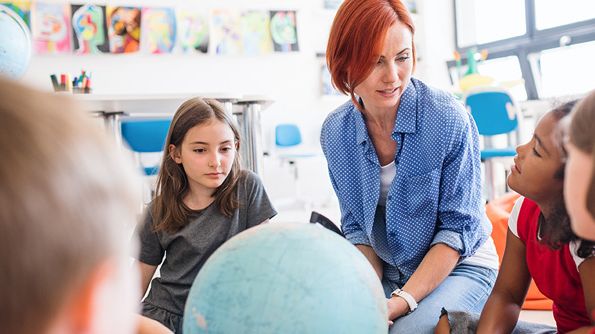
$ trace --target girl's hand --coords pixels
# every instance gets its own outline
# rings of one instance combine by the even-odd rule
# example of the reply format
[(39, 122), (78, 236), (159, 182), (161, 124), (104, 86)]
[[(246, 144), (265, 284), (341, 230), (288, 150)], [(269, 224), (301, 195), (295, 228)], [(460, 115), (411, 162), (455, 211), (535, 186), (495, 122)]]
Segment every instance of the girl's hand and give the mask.
[(409, 306), (403, 298), (399, 297), (393, 297), (387, 300), (388, 317), (389, 325), (392, 325), (392, 321), (408, 313), (409, 311)]

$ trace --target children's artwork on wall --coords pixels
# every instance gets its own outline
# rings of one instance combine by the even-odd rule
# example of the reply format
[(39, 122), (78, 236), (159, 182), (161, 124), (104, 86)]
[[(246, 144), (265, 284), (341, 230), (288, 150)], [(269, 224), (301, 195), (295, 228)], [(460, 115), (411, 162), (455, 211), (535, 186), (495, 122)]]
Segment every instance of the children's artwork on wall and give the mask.
[(175, 45), (176, 37), (176, 20), (174, 8), (149, 8), (145, 7), (142, 11), (142, 35), (141, 48), (145, 51), (152, 54), (156, 54), (171, 53)]
[(299, 51), (299, 48), (297, 36), (297, 30), (296, 11), (270, 11), (271, 19), (270, 26), (271, 30), (271, 34), (275, 51), (280, 52), (284, 52)]
[(139, 50), (139, 46), (141, 31), (141, 7), (131, 7), (107, 6), (107, 18), (108, 32), (110, 48), (110, 52), (115, 53), (125, 53), (136, 52)]
[(261, 55), (271, 53), (273, 50), (273, 45), (270, 32), (270, 19), (268, 11), (244, 11), (241, 16), (241, 28), (243, 39), (244, 54), (249, 55)]
[(65, 53), (71, 51), (70, 33), (71, 29), (70, 22), (70, 5), (52, 3), (34, 2), (32, 8), (32, 34), (34, 46), (34, 50), (38, 53), (42, 54), (53, 53)]
[(107, 29), (105, 17), (105, 6), (87, 4), (87, 5), (71, 5), (72, 15), (72, 22), (73, 40), (74, 52), (77, 54), (90, 54), (105, 53), (109, 52), (109, 45), (107, 35)]
[(195, 11), (182, 9), (178, 11), (178, 19), (177, 23), (178, 29), (178, 41), (180, 49), (184, 53), (207, 53), (209, 44), (209, 22), (207, 16), (202, 13)]
[(332, 84), (332, 81), (330, 73), (326, 64), (322, 62), (321, 67), (320, 75), (321, 81), (321, 94), (325, 96), (341, 96), (342, 94), (336, 90)]
[(30, 29), (31, 25), (30, 15), (31, 11), (31, 0), (15, 0), (13, 1), (0, 1), (0, 4), (6, 6), (12, 10), (21, 17)]
[(212, 36), (212, 42), (215, 48), (215, 53), (219, 55), (238, 55), (242, 54), (243, 49), (240, 19), (240, 15), (238, 11), (234, 10), (221, 9), (217, 9), (212, 11), (212, 25), (213, 29)]

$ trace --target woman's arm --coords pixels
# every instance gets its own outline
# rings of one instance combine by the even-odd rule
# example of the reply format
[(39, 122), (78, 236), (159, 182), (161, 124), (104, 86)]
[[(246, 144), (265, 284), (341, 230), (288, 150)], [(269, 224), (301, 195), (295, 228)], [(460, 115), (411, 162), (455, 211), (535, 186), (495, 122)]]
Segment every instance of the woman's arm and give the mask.
[(526, 296), (531, 280), (530, 274), (528, 270), (525, 258), (525, 244), (508, 229), (505, 250), (500, 271), (497, 278), (494, 288), (487, 301), (481, 315), (476, 333), (510, 333), (516, 325), (522, 305)]
[(383, 266), (382, 261), (375, 252), (371, 246), (358, 244), (356, 245), (355, 245), (364, 255), (368, 260), (369, 261), (376, 272), (380, 280), (382, 280), (383, 276)]
[[(411, 295), (418, 302), (424, 298), (429, 294), (450, 274), (457, 263), (460, 256), (458, 252), (445, 244), (436, 244), (429, 250), (416, 270), (402, 289)], [(405, 300), (400, 297), (392, 297), (388, 303), (389, 320), (395, 319), (409, 312), (409, 307)]]
[(157, 268), (157, 266), (150, 265), (139, 261), (137, 261), (137, 262), (139, 266), (141, 277), (141, 298), (142, 296), (143, 298), (146, 293), (149, 286), (149, 284)]

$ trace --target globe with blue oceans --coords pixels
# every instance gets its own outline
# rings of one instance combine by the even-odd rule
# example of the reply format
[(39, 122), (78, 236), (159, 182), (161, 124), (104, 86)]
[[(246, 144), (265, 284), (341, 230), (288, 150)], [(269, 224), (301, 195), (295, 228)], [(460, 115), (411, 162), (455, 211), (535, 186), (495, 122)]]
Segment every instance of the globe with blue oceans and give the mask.
[(31, 41), (29, 29), (22, 19), (12, 10), (6, 6), (0, 4), (0, 75), (16, 78), (20, 78), (25, 72), (29, 64), (31, 56)]
[(317, 224), (297, 223), (267, 223), (244, 231), (223, 244), (207, 261), (195, 279), (185, 306), (183, 328), (184, 334), (209, 333), (252, 333), (256, 334), (279, 333), (289, 334), (320, 333), (388, 333), (386, 299), (378, 277), (370, 264), (360, 251), (345, 239)]

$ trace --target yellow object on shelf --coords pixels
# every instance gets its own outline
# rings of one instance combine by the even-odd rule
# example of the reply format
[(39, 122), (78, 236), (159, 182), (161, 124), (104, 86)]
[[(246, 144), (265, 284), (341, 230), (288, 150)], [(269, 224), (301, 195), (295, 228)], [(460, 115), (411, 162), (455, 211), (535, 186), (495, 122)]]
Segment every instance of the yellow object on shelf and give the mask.
[(480, 87), (488, 86), (492, 86), (495, 81), (492, 77), (474, 73), (475, 74), (470, 74), (460, 79), (459, 83), (459, 87), (462, 92), (465, 92), (473, 88)]

